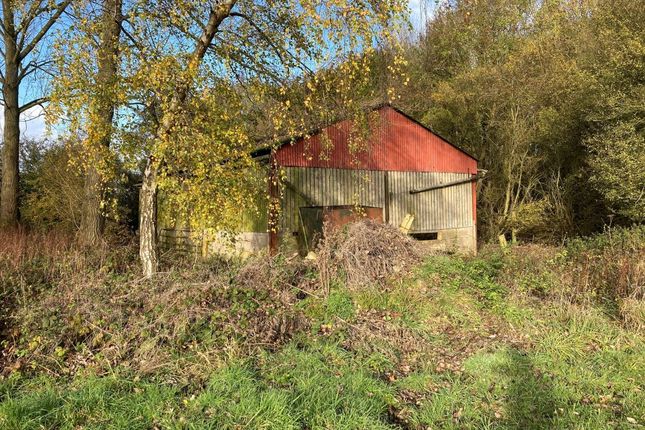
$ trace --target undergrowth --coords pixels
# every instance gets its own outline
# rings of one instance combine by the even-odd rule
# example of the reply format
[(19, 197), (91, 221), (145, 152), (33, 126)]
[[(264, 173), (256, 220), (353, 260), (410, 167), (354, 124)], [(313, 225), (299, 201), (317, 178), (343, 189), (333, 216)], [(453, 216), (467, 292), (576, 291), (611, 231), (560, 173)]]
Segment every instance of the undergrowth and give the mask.
[[(10, 429), (138, 428), (143, 429), (270, 429), (581, 428), (639, 428), (645, 421), (642, 268), (643, 236), (640, 227), (586, 240), (575, 240), (561, 248), (532, 245), (483, 249), (478, 257), (428, 256), (407, 272), (388, 266), (388, 276), (368, 276), (347, 288), (347, 266), (361, 271), (361, 260), (348, 261), (338, 273), (328, 269), (325, 280), (320, 279), (319, 265), (279, 256), (242, 262), (215, 260), (201, 263), (173, 261), (154, 281), (142, 280), (126, 262), (135, 260), (124, 247), (102, 254), (101, 263), (69, 244), (52, 254), (2, 258), (1, 278), (7, 295), (26, 294), (11, 304), (3, 333), (4, 370), (0, 379), (0, 427)], [(353, 241), (364, 248), (369, 241)], [(36, 264), (34, 272), (22, 271)]]

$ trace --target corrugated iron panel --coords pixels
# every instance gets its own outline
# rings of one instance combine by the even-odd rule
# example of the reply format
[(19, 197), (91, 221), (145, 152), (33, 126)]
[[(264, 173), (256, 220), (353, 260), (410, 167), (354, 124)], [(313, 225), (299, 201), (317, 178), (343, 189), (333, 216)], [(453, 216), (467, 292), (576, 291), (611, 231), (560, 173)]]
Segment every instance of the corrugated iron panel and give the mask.
[(331, 148), (325, 149), (320, 133), (305, 140), (301, 138), (291, 145), (286, 145), (277, 150), (275, 155), (277, 163), (282, 166), (351, 169), (389, 171), (441, 172), (477, 173), (477, 161), (443, 139), (391, 107), (385, 106), (378, 110), (378, 121), (373, 127), (373, 136), (360, 152), (351, 151), (348, 144), (352, 122), (346, 120), (325, 128), (321, 133), (325, 133), (331, 142)]
[(473, 226), (472, 187), (469, 183), (412, 195), (408, 191), (469, 178), (470, 174), (427, 172), (385, 172), (369, 170), (332, 169), (288, 167), (283, 170), (286, 178), (282, 203), (281, 228), (283, 232), (298, 232), (299, 222), (299, 208), (310, 206), (338, 206), (349, 205), (370, 206), (384, 208), (386, 200), (385, 180), (384, 175), (388, 175), (389, 211), (389, 223), (398, 227), (407, 213), (412, 213), (415, 217), (411, 232), (430, 232), (446, 229)]
[(285, 178), (282, 205), (281, 227), (283, 231), (297, 231), (299, 224), (299, 208), (310, 206), (335, 206), (354, 205), (383, 207), (384, 196), (383, 181), (378, 179), (384, 173), (375, 171), (340, 169), (296, 168), (284, 168)]

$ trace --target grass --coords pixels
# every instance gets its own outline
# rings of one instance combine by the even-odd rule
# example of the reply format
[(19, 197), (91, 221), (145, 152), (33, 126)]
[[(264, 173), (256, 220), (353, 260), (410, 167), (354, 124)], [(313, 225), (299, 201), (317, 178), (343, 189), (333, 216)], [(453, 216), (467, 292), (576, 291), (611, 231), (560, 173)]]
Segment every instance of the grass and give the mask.
[[(309, 294), (293, 304), (294, 312), (301, 312), (308, 319), (283, 342), (251, 348), (242, 343), (223, 343), (219, 334), (225, 329), (241, 339), (240, 330), (249, 330), (239, 315), (256, 315), (258, 306), (273, 303), (249, 287), (227, 290), (225, 303), (218, 292), (217, 317), (197, 320), (198, 324), (187, 324), (173, 344), (166, 367), (146, 373), (124, 361), (109, 368), (77, 365), (72, 371), (58, 373), (24, 367), (0, 377), (0, 428), (7, 429), (156, 429), (570, 429), (641, 428), (645, 422), (645, 346), (642, 328), (608, 310), (603, 300), (563, 300), (570, 260), (562, 262), (563, 250), (527, 247), (503, 253), (498, 250), (485, 251), (477, 258), (435, 256), (426, 258), (409, 276), (393, 280), (387, 286), (371, 285), (348, 289), (334, 282), (328, 294)], [(642, 312), (642, 300), (630, 296), (638, 311)], [(576, 260), (585, 245), (576, 243)], [(198, 300), (211, 296), (206, 289)], [(73, 367), (62, 358), (59, 365)], [(305, 272), (309, 283), (313, 273)], [(159, 342), (154, 348), (165, 351)]]

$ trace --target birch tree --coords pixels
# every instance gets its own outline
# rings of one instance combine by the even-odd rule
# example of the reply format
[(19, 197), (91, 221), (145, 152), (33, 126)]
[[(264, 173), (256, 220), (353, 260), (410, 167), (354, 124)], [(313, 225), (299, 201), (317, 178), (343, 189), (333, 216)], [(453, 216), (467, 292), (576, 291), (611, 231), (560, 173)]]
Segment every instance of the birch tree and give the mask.
[[(158, 190), (162, 189), (175, 207), (190, 206), (193, 212), (216, 226), (226, 226), (225, 213), (239, 213), (240, 208), (253, 205), (250, 186), (262, 186), (262, 175), (249, 174), (257, 166), (251, 155), (261, 134), (269, 144), (281, 136), (304, 131), (305, 117), (324, 115), (318, 101), (333, 96), (339, 105), (350, 108), (355, 102), (349, 89), (370, 71), (365, 58), (381, 44), (394, 45), (396, 32), (403, 21), (407, 2), (403, 0), (324, 1), (320, 0), (213, 0), (206, 2), (194, 0), (124, 1), (118, 87), (114, 96), (117, 107), (112, 130), (111, 153), (125, 160), (135, 161), (143, 155), (146, 161), (140, 193), (140, 254), (144, 275), (151, 276), (158, 268), (156, 207)], [(59, 79), (61, 88), (75, 91), (77, 102), (60, 103), (60, 117), (82, 119), (69, 127), (86, 136), (91, 117), (84, 99), (88, 100), (88, 70), (82, 71), (84, 61), (82, 53), (76, 60), (76, 72), (71, 69)], [(339, 73), (318, 73), (331, 68)], [(293, 98), (295, 87), (302, 89)]]
[[(159, 119), (147, 160), (140, 197), (140, 256), (145, 276), (149, 276), (156, 272), (158, 263), (156, 244), (156, 194), (161, 180), (169, 176), (161, 170), (176, 156), (192, 152), (177, 135), (177, 131), (186, 133), (186, 127), (194, 127), (193, 117), (186, 119), (183, 110), (189, 109), (203, 72), (208, 75), (217, 75), (221, 86), (232, 85), (238, 91), (250, 83), (274, 81), (284, 92), (287, 86), (303, 74), (312, 73), (309, 92), (313, 94), (316, 85), (312, 69), (342, 56), (347, 78), (363, 73), (362, 64), (356, 55), (372, 48), (389, 25), (395, 26), (397, 15), (404, 12), (404, 2), (396, 0), (380, 1), (369, 0), (332, 2), (305, 0), (279, 1), (212, 1), (205, 7), (190, 1), (174, 3), (167, 11), (169, 18), (168, 25), (176, 29), (183, 39), (195, 42), (182, 63), (178, 64), (178, 77), (173, 84), (172, 95), (161, 102)], [(240, 132), (239, 124), (231, 123), (228, 129), (230, 135), (226, 161), (249, 158), (249, 136)], [(276, 129), (282, 126), (290, 106), (290, 100), (286, 99), (271, 114)], [(203, 170), (203, 176), (208, 178), (220, 174), (222, 162), (212, 165), (206, 156), (200, 163), (212, 166)], [(337, 82), (336, 91), (343, 92), (342, 82)], [(237, 113), (233, 110), (223, 114), (224, 118)], [(192, 176), (199, 175), (199, 168), (192, 170)], [(311, 104), (313, 100), (311, 95), (304, 105)], [(238, 145), (246, 140), (247, 145)]]

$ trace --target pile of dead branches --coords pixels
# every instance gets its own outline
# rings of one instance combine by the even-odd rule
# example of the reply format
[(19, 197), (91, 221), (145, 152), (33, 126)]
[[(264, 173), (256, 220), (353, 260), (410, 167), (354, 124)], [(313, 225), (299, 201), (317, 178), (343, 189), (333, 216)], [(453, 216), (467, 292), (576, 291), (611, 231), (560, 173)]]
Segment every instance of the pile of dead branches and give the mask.
[(328, 291), (332, 282), (336, 281), (345, 283), (349, 288), (356, 288), (365, 285), (384, 285), (393, 274), (405, 271), (420, 260), (420, 253), (415, 241), (392, 226), (375, 222), (370, 219), (337, 227), (325, 224), (323, 237), (318, 246), (316, 262), (323, 288)]

